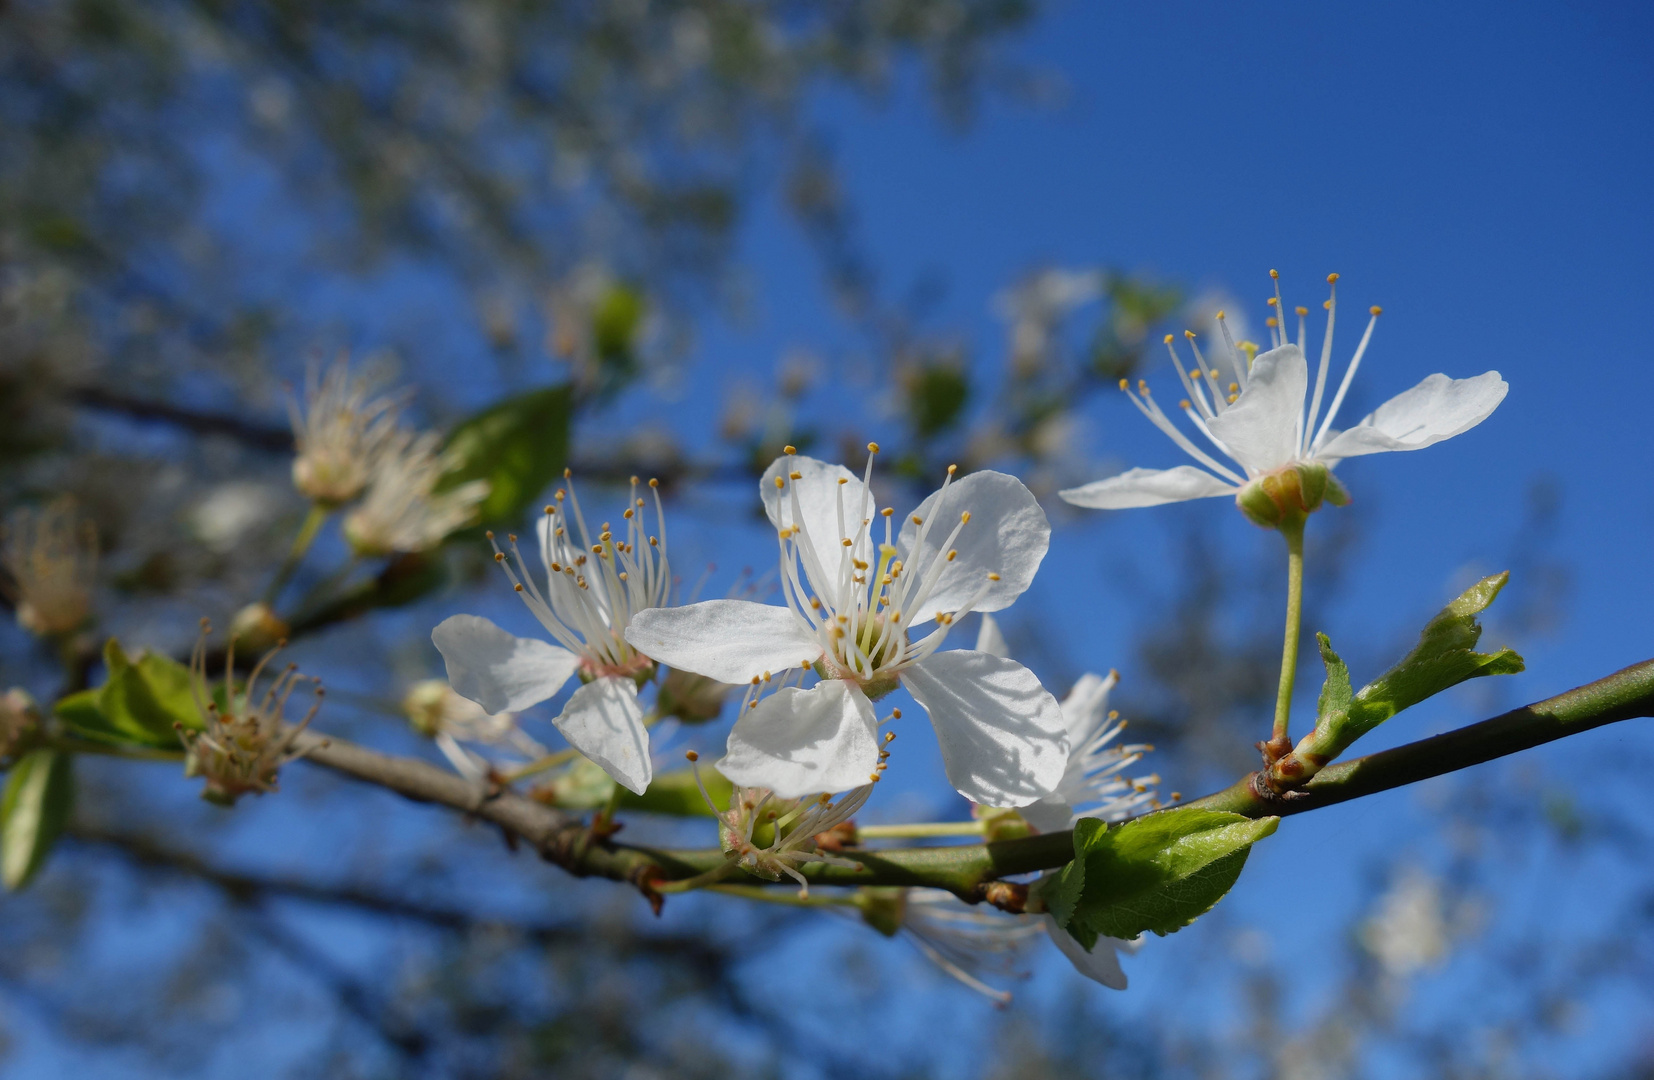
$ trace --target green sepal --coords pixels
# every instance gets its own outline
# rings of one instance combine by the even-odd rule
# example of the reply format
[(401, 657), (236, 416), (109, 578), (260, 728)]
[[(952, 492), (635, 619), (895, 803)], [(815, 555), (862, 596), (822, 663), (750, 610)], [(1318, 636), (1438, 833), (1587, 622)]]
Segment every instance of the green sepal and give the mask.
[(1058, 922), (1088, 951), (1099, 936), (1130, 940), (1149, 930), (1163, 936), (1181, 929), (1212, 908), (1237, 881), (1252, 844), (1275, 831), (1279, 818), (1250, 819), (1238, 814), (1192, 809), (1177, 809), (1149, 815), (1111, 828), (1096, 819), (1082, 819), (1074, 829), (1075, 859), (1044, 886), (1040, 897)]
[(26, 754), (12, 767), (0, 800), (0, 882), (9, 890), (16, 891), (26, 886), (44, 865), (72, 810), (74, 789), (71, 754), (48, 748), (39, 748)]
[[(516, 529), (535, 500), (559, 477), (568, 457), (569, 422), (573, 403), (572, 388), (564, 384), (533, 390), (498, 403), (462, 421), (449, 432), (444, 451), (455, 463), (437, 489), (446, 491), (464, 482), (481, 479), (490, 482), (490, 493), (477, 509), (480, 522)], [(474, 529), (454, 534), (474, 538)]]
[(195, 702), (188, 668), (159, 653), (143, 652), (135, 660), (127, 655), (115, 638), (107, 640), (104, 650), (107, 679), (101, 687), (66, 696), (55, 704), (53, 712), (71, 734), (102, 743), (170, 750), (181, 749), (176, 725), (198, 730), (205, 725)]
[(1318, 711), (1316, 750), (1330, 758), (1398, 712), (1474, 677), (1519, 673), (1526, 668), (1522, 657), (1508, 647), (1489, 654), (1474, 651), (1483, 629), (1476, 617), (1491, 604), (1508, 580), (1508, 572), (1484, 578), (1447, 605), (1424, 628), (1418, 644), (1398, 664), (1351, 696), (1348, 670), (1324, 634), (1316, 635), (1327, 674)]

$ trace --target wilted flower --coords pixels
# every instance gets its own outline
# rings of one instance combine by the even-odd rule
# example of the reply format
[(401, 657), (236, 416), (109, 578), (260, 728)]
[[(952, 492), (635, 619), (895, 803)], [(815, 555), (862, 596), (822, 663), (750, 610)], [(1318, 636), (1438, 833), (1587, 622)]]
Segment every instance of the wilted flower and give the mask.
[(1319, 412), (1328, 384), (1337, 293), (1325, 303), (1328, 319), (1312, 394), (1305, 352), (1307, 308), (1298, 308), (1298, 342), (1288, 340), (1278, 283), (1270, 325), (1273, 349), (1252, 359), (1253, 347), (1237, 346), (1219, 314), (1230, 371), (1226, 376), (1216, 353), (1209, 362), (1190, 331), (1187, 335), (1196, 365), (1186, 370), (1168, 335), (1165, 339), (1186, 398), (1180, 404), (1198, 435), (1237, 466), (1232, 468), (1201, 448), (1166, 415), (1140, 379), (1136, 395), (1120, 380), (1136, 408), (1205, 469), (1185, 465), (1166, 470), (1136, 469), (1060, 493), (1071, 504), (1100, 509), (1120, 509), (1232, 494), (1248, 517), (1267, 527), (1318, 508), (1324, 500), (1340, 504), (1348, 499), (1330, 470), (1343, 459), (1368, 454), (1424, 448), (1467, 431), (1486, 419), (1503, 399), (1509, 387), (1495, 370), (1465, 380), (1434, 373), (1341, 433), (1331, 427), (1369, 344), (1380, 308), (1370, 308), (1371, 319), (1324, 416)]
[[(985, 470), (953, 483), (952, 475), (893, 532), (891, 509), (876, 513), (868, 475), (860, 480), (842, 467), (795, 455), (790, 446), (761, 480), (761, 496), (781, 544), (780, 575), (786, 608), (729, 598), (639, 614), (627, 639), (662, 663), (752, 688), (718, 769), (737, 784), (772, 789), (782, 798), (849, 789), (866, 780), (878, 762), (879, 744), (872, 700), (903, 684), (930, 715), (950, 781), (964, 796), (989, 805), (1022, 806), (1050, 793), (1061, 777), (1068, 749), (1061, 709), (1030, 671), (1013, 661), (970, 650), (937, 652), (958, 615), (1007, 607), (1028, 587), (1049, 543), (1049, 525), (1031, 493), (1013, 476)], [(811, 689), (785, 685), (795, 672), (800, 685), (811, 668), (821, 680)], [(877, 515), (884, 518), (884, 541), (876, 546), (870, 526)], [(936, 627), (915, 641), (911, 629), (935, 621)]]
[(570, 743), (631, 791), (643, 793), (652, 775), (647, 734), (638, 697), (639, 681), (653, 673), (653, 661), (628, 642), (624, 631), (641, 610), (667, 603), (671, 587), (663, 513), (656, 482), (651, 479), (659, 536), (648, 535), (641, 524), (645, 501), (637, 496), (635, 477), (630, 504), (624, 512), (624, 536), (617, 539), (606, 521), (593, 542), (571, 484), (555, 493), (556, 505), (548, 505), (539, 527), (542, 559), (548, 571), (544, 593), (531, 575), (511, 535), (509, 557), (495, 545), (495, 557), (524, 602), (557, 644), (512, 635), (484, 617), (453, 615), (435, 628), (431, 637), (444, 658), (451, 686), (490, 713), (522, 710), (554, 696), (577, 671), (583, 683), (553, 723)]
[(21, 508), (9, 514), (0, 533), (0, 560), (12, 580), (8, 591), (15, 605), (18, 623), (37, 636), (54, 636), (78, 629), (90, 615), (98, 552), (96, 531), (91, 523), (80, 516), (73, 500), (64, 496), (41, 509)]
[(472, 779), (483, 779), (488, 775), (489, 763), (460, 744), (467, 742), (509, 747), (530, 760), (544, 756), (546, 749), (520, 729), (514, 713), (504, 712), (491, 716), (479, 705), (455, 692), (445, 680), (429, 679), (415, 684), (403, 698), (403, 709), (413, 729), (434, 741), (456, 770)]
[[(206, 782), (202, 798), (229, 806), (246, 793), (260, 794), (276, 790), (279, 767), (303, 754), (293, 750), (294, 743), (319, 710), (323, 693), (318, 680), (302, 677), (293, 663), (286, 666), (269, 684), (262, 697), (257, 696), (257, 681), (282, 646), (278, 645), (263, 656), (240, 689), (236, 686), (234, 666), (235, 642), (232, 637), (227, 654), (222, 689), (214, 691), (206, 669), (207, 642), (212, 628), (206, 619), (201, 620), (201, 632), (190, 661), (191, 689), (205, 727), (200, 732), (177, 725), (187, 752), (186, 776), (202, 776)], [(289, 726), (283, 721), (287, 700), (301, 682), (312, 682), (314, 699), (302, 722)]]
[(421, 552), (439, 545), (450, 533), (470, 523), (491, 488), (486, 480), (471, 480), (439, 493), (436, 488), (456, 464), (450, 457), (439, 452), (440, 438), (434, 433), (419, 434), (397, 429), (379, 456), (363, 500), (344, 520), (344, 535), (358, 554), (369, 556)]
[[(850, 867), (860, 866), (855, 861), (823, 853), (817, 839), (851, 820), (866, 802), (875, 784), (870, 782), (843, 794), (835, 803), (828, 793), (801, 800), (781, 799), (768, 789), (736, 786), (732, 791), (727, 811), (718, 812), (703, 784), (700, 791), (719, 820), (720, 844), (730, 863), (773, 882), (785, 874), (800, 883), (800, 895), (808, 895), (808, 882), (798, 870), (802, 864), (813, 862)], [(689, 757), (692, 763), (698, 758), (691, 750)], [(697, 766), (696, 780), (701, 783)]]
[(0, 695), (0, 760), (12, 756), (25, 741), (39, 729), (41, 719), (37, 704), (31, 695), (21, 688), (13, 688)]
[(318, 365), (308, 367), (303, 409), (295, 397), (288, 401), (295, 442), (296, 456), (292, 469), (294, 485), (305, 496), (319, 503), (338, 505), (356, 498), (367, 487), (382, 455), (396, 438), (398, 402), (393, 397), (370, 397), (371, 380), (353, 375), (342, 358), (319, 377)]

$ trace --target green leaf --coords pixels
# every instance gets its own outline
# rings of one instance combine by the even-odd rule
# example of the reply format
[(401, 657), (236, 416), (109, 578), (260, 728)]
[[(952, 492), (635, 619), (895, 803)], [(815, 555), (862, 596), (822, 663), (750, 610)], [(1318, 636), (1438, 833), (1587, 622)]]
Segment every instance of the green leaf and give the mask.
[(596, 302), (591, 313), (593, 346), (600, 360), (611, 373), (611, 378), (619, 382), (627, 381), (637, 368), (637, 338), (648, 310), (647, 298), (640, 290), (620, 283), (608, 289)]
[(0, 880), (8, 890), (18, 890), (27, 885), (43, 866), (72, 809), (74, 789), (71, 754), (42, 747), (28, 753), (13, 766), (0, 799)]
[(194, 700), (188, 668), (159, 653), (145, 652), (135, 660), (128, 657), (113, 637), (105, 645), (104, 655), (108, 678), (102, 687), (70, 695), (57, 702), (53, 712), (74, 735), (110, 744), (170, 750), (181, 749), (176, 724), (199, 730), (204, 723)]
[(479, 519), (486, 525), (495, 524), (514, 529), (519, 527), (527, 509), (561, 473), (567, 462), (572, 390), (567, 384), (537, 389), (498, 403), (461, 422), (449, 434), (444, 451), (456, 462), (439, 487), (445, 491), (465, 482), (481, 479), (490, 482), (490, 493), (479, 507)]
[[(1328, 672), (1328, 686), (1323, 692), (1318, 730), (1325, 729), (1331, 737), (1330, 750), (1335, 754), (1398, 712), (1471, 678), (1521, 672), (1525, 667), (1522, 657), (1508, 647), (1489, 654), (1474, 651), (1483, 629), (1476, 617), (1489, 606), (1508, 580), (1508, 572), (1483, 579), (1446, 606), (1425, 626), (1417, 646), (1394, 667), (1349, 698), (1349, 673), (1323, 634), (1318, 636)], [(1342, 682), (1342, 698), (1333, 683)]]
[(915, 434), (921, 439), (932, 438), (953, 426), (959, 419), (969, 398), (970, 386), (967, 372), (956, 362), (943, 361), (920, 366), (907, 377), (907, 392), (910, 418)]
[(1074, 827), (1076, 858), (1041, 893), (1051, 913), (1088, 950), (1098, 936), (1129, 939), (1150, 930), (1162, 936), (1177, 931), (1213, 907), (1237, 880), (1252, 844), (1275, 831), (1279, 818), (1250, 819), (1238, 814), (1190, 809), (1178, 809), (1154, 814), (1111, 828), (1095, 819), (1084, 819)]

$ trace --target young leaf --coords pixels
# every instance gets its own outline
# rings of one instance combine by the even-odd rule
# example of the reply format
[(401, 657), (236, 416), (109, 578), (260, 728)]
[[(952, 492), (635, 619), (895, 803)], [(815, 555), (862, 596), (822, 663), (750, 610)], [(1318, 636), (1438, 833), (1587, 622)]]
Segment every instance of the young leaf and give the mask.
[(1446, 606), (1425, 626), (1417, 646), (1393, 668), (1361, 689), (1348, 706), (1346, 720), (1339, 728), (1340, 749), (1402, 710), (1469, 679), (1484, 676), (1522, 672), (1525, 666), (1522, 657), (1508, 647), (1489, 654), (1473, 651), (1483, 630), (1476, 616), (1489, 606), (1508, 580), (1508, 572), (1483, 579)]
[(107, 641), (104, 652), (108, 678), (102, 687), (69, 695), (55, 704), (54, 713), (75, 736), (112, 744), (172, 750), (181, 748), (175, 724), (199, 730), (203, 723), (190, 688), (189, 669), (162, 654), (144, 652), (135, 661), (127, 656), (116, 639)]
[(1180, 809), (1150, 815), (1112, 828), (1094, 819), (1081, 820), (1074, 829), (1075, 858), (1041, 893), (1049, 911), (1088, 950), (1098, 936), (1131, 939), (1148, 930), (1164, 936), (1179, 930), (1213, 907), (1237, 880), (1252, 844), (1275, 831), (1279, 818), (1250, 819), (1234, 813)]
[(464, 420), (450, 432), (444, 450), (458, 463), (444, 478), (438, 490), (446, 490), (470, 480), (485, 479), (491, 484), (489, 495), (479, 507), (479, 520), (485, 524), (517, 529), (528, 508), (560, 474), (567, 461), (572, 392), (567, 384), (534, 390), (502, 401)]
[(733, 785), (714, 769), (702, 768), (701, 778), (716, 809), (708, 804), (691, 770), (683, 769), (655, 774), (646, 791), (641, 796), (622, 789), (619, 807), (676, 816), (693, 817), (709, 817), (728, 809)]
[(0, 801), (0, 881), (6, 889), (15, 891), (26, 886), (44, 864), (72, 809), (73, 797), (72, 755), (42, 747), (28, 753), (13, 766)]

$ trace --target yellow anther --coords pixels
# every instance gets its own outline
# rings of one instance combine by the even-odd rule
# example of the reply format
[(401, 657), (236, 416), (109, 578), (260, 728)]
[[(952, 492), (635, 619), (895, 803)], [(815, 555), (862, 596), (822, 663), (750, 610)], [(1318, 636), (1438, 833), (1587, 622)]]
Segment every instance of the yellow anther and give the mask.
[(1224, 320), (1226, 316), (1224, 310), (1219, 310), (1216, 314), (1216, 319), (1220, 320)]
[(623, 582), (628, 580), (628, 572), (623, 571), (618, 574), (618, 579)]
[(882, 516), (887, 517), (891, 517), (893, 514), (893, 508), (886, 508), (881, 511)]
[(1163, 339), (1165, 344), (1169, 345), (1173, 343), (1174, 339), (1174, 335), (1167, 333)]
[(970, 521), (971, 515), (969, 511), (964, 511), (961, 516), (961, 523), (967, 523)]
[(802, 479), (802, 472), (794, 471), (789, 473), (789, 477), (794, 480), (798, 480)]
[(848, 483), (848, 478), (840, 477), (837, 481), (838, 485), (843, 485)]
[(766, 682), (771, 680), (773, 674), (769, 671), (765, 671), (762, 675), (762, 679)]
[(795, 447), (789, 444), (783, 447), (783, 452), (788, 455), (794, 455), (798, 452)]
[(1333, 307), (1333, 302), (1330, 298), (1329, 300), (1323, 302), (1323, 308), (1330, 311)]
[[(896, 732), (887, 732), (884, 738), (884, 742), (887, 744), (894, 740), (896, 736)], [(893, 717), (899, 718), (900, 714), (899, 710), (893, 710)]]
[(880, 448), (876, 442), (869, 442), (867, 445), (867, 449), (870, 454), (874, 454), (878, 453)]
[(1278, 305), (1277, 298), (1271, 297), (1266, 299), (1266, 304), (1269, 306), (1274, 307)]
[(957, 555), (957, 549), (951, 549), (946, 556), (946, 561), (950, 562), (954, 561)]
[(1379, 316), (1382, 312), (1381, 308), (1377, 306), (1370, 307), (1370, 314), (1375, 317)]
[(989, 572), (988, 577), (990, 581), (997, 581), (1001, 580), (1000, 576), (995, 572)]
[(1238, 401), (1239, 394), (1235, 392), (1231, 392), (1227, 398), (1227, 403), (1233, 404)]
[(515, 591), (520, 593), (524, 591), (524, 586), (520, 583), (513, 585)]
[(814, 609), (819, 611), (822, 607), (822, 602), (817, 597), (810, 597), (810, 606)]
[(630, 520), (634, 515), (634, 509), (629, 508), (623, 512), (623, 518)]
[(1230, 394), (1234, 394), (1238, 393), (1239, 389), (1238, 383), (1231, 382), (1228, 387), (1228, 391)]
[(760, 685), (760, 678), (757, 674), (751, 678), (751, 685), (756, 686)]
[(1308, 312), (1307, 307), (1299, 306), (1295, 307), (1295, 311), (1300, 317), (1307, 316)]
[(652, 488), (659, 488), (659, 482), (657, 478), (652, 478), (648, 481), (648, 485)]
[(485, 534), (486, 538), (491, 541), (495, 539), (495, 535), (492, 530), (488, 530)]
[(554, 515), (556, 511), (554, 506), (550, 504), (546, 504), (543, 509), (545, 514), (550, 515)]
[(686, 759), (693, 763), (698, 761), (699, 756), (697, 752), (693, 750), (688, 750), (685, 755)]
[(1193, 341), (1196, 337), (1195, 332), (1186, 329), (1185, 334), (1186, 339)]
[(1272, 328), (1278, 326), (1278, 320), (1272, 316), (1266, 319), (1266, 325)]
[(1149, 387), (1145, 379), (1140, 378), (1138, 382), (1138, 389), (1140, 394), (1145, 395), (1149, 395)]
[(853, 542), (850, 538), (845, 538), (841, 540), (842, 546), (847, 547), (851, 547)]
[(958, 466), (955, 464), (950, 464), (946, 471), (950, 476), (954, 474), (957, 470)]
[(1119, 387), (1121, 391), (1128, 391), (1129, 383), (1126, 378), (1121, 378), (1119, 381)]
[(1201, 379), (1202, 375), (1201, 371), (1197, 368), (1188, 370), (1188, 377), (1195, 380)]
[(1192, 408), (1191, 401), (1184, 399), (1179, 402), (1181, 408), (1188, 410)]
[(563, 475), (564, 479), (571, 479), (572, 475), (572, 469), (566, 467), (563, 471)]
[(561, 573), (564, 568), (559, 563), (554, 561), (551, 565), (552, 572), (557, 573)]
[[(893, 708), (892, 713), (893, 718), (897, 719), (901, 719), (902, 715), (900, 708)], [(894, 733), (892, 733), (887, 736), (887, 741), (895, 737)]]
[(505, 558), (504, 554), (500, 552), (496, 552), (494, 556), (497, 563), (498, 562), (503, 562)]
[(1269, 273), (1272, 279), (1279, 279), (1279, 274), (1277, 270), (1271, 269)]
[(872, 773), (870, 776), (870, 781), (876, 783), (881, 779), (880, 774), (876, 773)]
[(778, 476), (774, 481), (775, 486), (778, 490), (784, 488), (784, 479)]
[(1338, 273), (1330, 273), (1327, 277), (1327, 282), (1330, 284), (1334, 284), (1339, 280), (1340, 276)]

